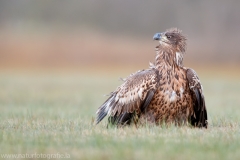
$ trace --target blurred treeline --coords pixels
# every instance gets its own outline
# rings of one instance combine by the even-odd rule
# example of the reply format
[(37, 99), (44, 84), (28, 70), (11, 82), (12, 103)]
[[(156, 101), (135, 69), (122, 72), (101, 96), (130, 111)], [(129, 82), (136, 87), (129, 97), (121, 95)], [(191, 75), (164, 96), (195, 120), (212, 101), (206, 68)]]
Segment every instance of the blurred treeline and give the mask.
[(61, 1), (54, 0), (46, 1), (24, 0), (0, 0), (0, 64), (1, 68), (15, 67), (50, 67), (57, 66), (68, 67), (99, 66), (126, 65), (142, 65), (154, 60), (154, 48), (157, 43), (152, 41), (152, 37), (155, 32), (162, 32), (168, 28), (175, 27), (179, 27), (188, 38), (188, 48), (185, 62), (189, 63), (217, 65), (237, 65), (240, 61), (240, 1), (236, 0), (229, 1), (221, 0), (207, 1), (209, 0), (197, 1), (185, 0), (175, 1), (171, 0), (165, 1), (139, 1), (135, 0), (129, 1), (94, 0), (82, 1)]

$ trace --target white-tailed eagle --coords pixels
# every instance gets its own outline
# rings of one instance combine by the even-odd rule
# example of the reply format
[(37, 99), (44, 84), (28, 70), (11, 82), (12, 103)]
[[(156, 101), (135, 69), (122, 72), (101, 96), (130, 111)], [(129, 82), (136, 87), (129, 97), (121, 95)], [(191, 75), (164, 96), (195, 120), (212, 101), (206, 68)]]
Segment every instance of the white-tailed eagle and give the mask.
[(101, 105), (97, 111), (96, 123), (99, 123), (107, 114), (109, 117), (109, 123), (118, 125), (126, 125), (126, 124), (146, 122), (158, 124), (166, 123), (167, 124), (171, 123), (179, 125), (188, 123), (196, 127), (203, 127), (207, 128), (208, 123), (207, 120), (207, 114), (202, 85), (196, 73), (193, 69), (189, 68), (183, 66), (183, 58), (186, 47), (186, 38), (179, 29), (173, 28), (174, 29), (169, 29), (162, 33), (156, 33), (152, 39), (159, 41), (159, 45), (155, 47), (156, 52), (155, 65), (151, 64), (149, 69), (139, 71), (131, 75), (125, 79), (123, 84), (118, 87), (115, 91), (111, 93), (108, 99)]

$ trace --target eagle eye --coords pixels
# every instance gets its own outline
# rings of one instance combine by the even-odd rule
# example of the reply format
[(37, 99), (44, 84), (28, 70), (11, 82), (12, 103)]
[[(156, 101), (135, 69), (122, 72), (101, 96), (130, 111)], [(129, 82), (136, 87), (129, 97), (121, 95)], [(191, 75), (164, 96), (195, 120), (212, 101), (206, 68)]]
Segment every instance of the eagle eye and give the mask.
[(167, 38), (169, 39), (173, 36), (168, 35), (167, 34)]

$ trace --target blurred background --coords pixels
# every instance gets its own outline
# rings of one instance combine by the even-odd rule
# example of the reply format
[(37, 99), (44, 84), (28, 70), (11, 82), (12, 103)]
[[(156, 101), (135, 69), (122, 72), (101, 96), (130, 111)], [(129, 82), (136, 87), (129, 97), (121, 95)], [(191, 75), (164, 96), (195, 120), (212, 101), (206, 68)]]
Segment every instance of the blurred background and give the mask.
[(239, 46), (240, 38), (240, 2), (236, 0), (228, 1), (221, 0), (203, 1), (192, 1), (188, 0), (174, 1), (112, 1), (108, 0), (96, 1), (92, 0), (84, 1), (59, 1), (53, 0), (49, 1), (14, 0), (0, 1), (0, 70), (26, 70), (43, 69), (47, 70), (51, 69), (64, 71), (68, 70), (94, 70), (97, 72), (101, 70), (122, 68), (129, 69), (129, 72), (148, 67), (148, 62), (154, 60), (155, 55), (154, 48), (157, 43), (151, 39), (155, 32), (162, 32), (171, 27), (177, 27), (182, 30), (188, 38), (188, 46), (187, 53), (184, 60), (186, 66), (191, 66), (212, 67), (216, 66), (236, 68), (240, 61), (240, 50)]

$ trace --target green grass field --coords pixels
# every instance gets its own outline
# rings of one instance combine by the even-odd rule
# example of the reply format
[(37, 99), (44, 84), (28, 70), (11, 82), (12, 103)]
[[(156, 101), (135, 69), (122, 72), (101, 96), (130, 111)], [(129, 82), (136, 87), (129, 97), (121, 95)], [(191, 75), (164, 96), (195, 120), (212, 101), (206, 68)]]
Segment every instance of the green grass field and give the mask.
[(194, 159), (240, 159), (240, 82), (238, 76), (227, 77), (227, 72), (222, 74), (208, 71), (206, 75), (204, 72), (198, 72), (202, 83), (203, 83), (209, 117), (209, 129), (197, 129), (188, 127), (164, 126), (148, 126), (137, 128), (133, 126), (119, 129), (113, 127), (106, 130), (106, 120), (96, 126), (93, 123), (96, 110), (103, 102), (107, 97), (103, 96), (116, 88), (121, 82), (118, 77), (125, 77), (133, 71), (126, 71), (121, 73), (109, 74), (108, 73), (100, 74), (90, 73), (84, 72), (64, 74), (38, 73), (18, 73), (0, 72), (0, 158), (4, 159), (3, 154), (61, 154), (70, 156), (73, 159), (100, 159), (104, 160), (111, 159), (177, 159), (183, 160)]

